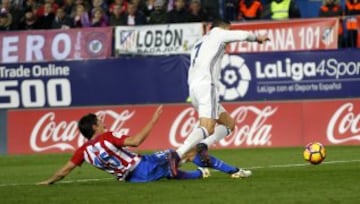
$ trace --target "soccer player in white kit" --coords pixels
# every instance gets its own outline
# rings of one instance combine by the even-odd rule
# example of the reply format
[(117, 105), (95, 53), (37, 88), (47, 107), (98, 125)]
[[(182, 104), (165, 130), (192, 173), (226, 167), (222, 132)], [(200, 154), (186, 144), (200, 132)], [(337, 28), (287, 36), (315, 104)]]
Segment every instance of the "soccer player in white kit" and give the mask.
[[(221, 68), (221, 61), (224, 54), (227, 43), (238, 41), (245, 41), (262, 43), (269, 40), (268, 35), (258, 36), (250, 32), (239, 30), (230, 30), (230, 23), (222, 20), (218, 20), (213, 23), (212, 28), (205, 36), (196, 43), (191, 53), (190, 66), (188, 73), (188, 81), (190, 97), (192, 104), (198, 113), (200, 125), (193, 130), (184, 142), (185, 143), (176, 150), (180, 158), (183, 158), (186, 153), (197, 145), (197, 149), (202, 157), (203, 162), (209, 162), (207, 156), (207, 147), (228, 135), (234, 128), (235, 124), (234, 120), (219, 102), (219, 80)], [(252, 175), (250, 171), (240, 169), (240, 176), (245, 177)]]

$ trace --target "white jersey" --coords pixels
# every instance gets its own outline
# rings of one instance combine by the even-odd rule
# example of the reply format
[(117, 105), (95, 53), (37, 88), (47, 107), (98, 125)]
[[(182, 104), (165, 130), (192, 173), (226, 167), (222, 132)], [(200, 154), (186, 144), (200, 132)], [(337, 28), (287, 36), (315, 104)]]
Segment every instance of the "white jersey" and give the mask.
[(220, 73), (221, 67), (221, 61), (225, 51), (226, 43), (238, 41), (256, 41), (256, 36), (250, 32), (238, 30), (226, 30), (221, 28), (215, 27), (198, 41), (195, 45), (191, 53), (191, 64), (189, 69), (188, 78), (189, 89), (190, 88), (197, 85), (201, 83), (211, 83), (218, 87)]

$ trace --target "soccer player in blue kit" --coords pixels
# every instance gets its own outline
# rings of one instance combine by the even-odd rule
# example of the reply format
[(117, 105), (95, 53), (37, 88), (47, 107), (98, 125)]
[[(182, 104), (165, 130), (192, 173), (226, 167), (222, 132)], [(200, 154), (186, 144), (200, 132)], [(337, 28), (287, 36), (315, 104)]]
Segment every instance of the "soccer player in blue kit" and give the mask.
[[(146, 139), (157, 122), (162, 112), (162, 106), (158, 106), (151, 119), (140, 132), (132, 136), (120, 135), (114, 132), (106, 132), (103, 122), (98, 119), (96, 115), (91, 113), (84, 116), (78, 121), (78, 127), (83, 136), (87, 138), (87, 142), (77, 149), (70, 160), (52, 176), (48, 179), (37, 184), (42, 185), (46, 185), (53, 184), (61, 180), (65, 177), (78, 166), (81, 166), (84, 161), (99, 169), (109, 173), (116, 177), (118, 181), (139, 182), (149, 182), (158, 180), (163, 178), (176, 179), (197, 179), (209, 176), (208, 170), (202, 168), (192, 171), (185, 171), (178, 169), (175, 164), (177, 155), (174, 150), (167, 150), (150, 154), (142, 155), (129, 151), (126, 147), (137, 147)], [(231, 166), (220, 160), (214, 158), (218, 163), (221, 170), (227, 173), (234, 171), (235, 167)], [(193, 154), (191, 161), (200, 166), (204, 166), (197, 156)]]

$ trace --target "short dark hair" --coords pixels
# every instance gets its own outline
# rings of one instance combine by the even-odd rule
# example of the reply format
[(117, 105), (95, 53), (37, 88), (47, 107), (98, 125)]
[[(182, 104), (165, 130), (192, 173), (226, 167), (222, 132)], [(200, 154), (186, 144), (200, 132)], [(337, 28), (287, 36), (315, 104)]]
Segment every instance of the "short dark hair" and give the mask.
[(211, 28), (218, 27), (225, 25), (229, 25), (232, 23), (228, 20), (224, 19), (215, 19), (212, 23)]
[(78, 122), (78, 128), (82, 135), (89, 140), (93, 136), (94, 132), (93, 125), (96, 125), (98, 120), (96, 115), (92, 113), (89, 113), (81, 118)]

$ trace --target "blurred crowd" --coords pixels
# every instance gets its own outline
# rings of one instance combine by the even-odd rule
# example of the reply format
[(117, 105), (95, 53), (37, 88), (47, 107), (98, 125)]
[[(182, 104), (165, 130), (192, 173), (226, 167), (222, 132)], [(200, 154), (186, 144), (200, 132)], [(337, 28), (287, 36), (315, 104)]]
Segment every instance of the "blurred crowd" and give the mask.
[[(200, 22), (208, 22), (218, 18), (223, 18), (232, 21), (237, 21), (267, 19), (278, 20), (294, 18), (301, 18), (301, 13), (295, 0), (1, 0), (0, 23), (0, 30), (20, 30), (43, 29), (63, 29), (85, 27), (96, 27), (126, 25), (160, 24), (169, 23)], [(360, 15), (360, 0), (346, 0), (345, 9), (341, 6), (338, 0), (324, 0), (323, 6), (319, 8), (319, 17), (341, 17), (347, 15)], [(346, 25), (346, 29), (355, 30), (350, 21)], [(339, 35), (342, 35), (343, 31), (339, 29)], [(351, 34), (356, 34), (354, 30)]]

